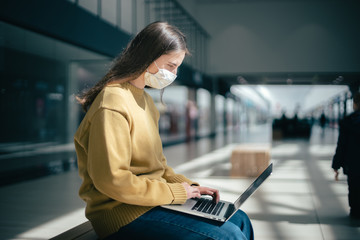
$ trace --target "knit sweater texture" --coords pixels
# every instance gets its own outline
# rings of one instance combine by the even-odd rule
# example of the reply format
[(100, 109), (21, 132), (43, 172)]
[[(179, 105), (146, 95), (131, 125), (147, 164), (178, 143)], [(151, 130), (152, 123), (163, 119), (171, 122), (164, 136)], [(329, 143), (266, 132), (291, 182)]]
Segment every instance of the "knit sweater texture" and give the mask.
[(167, 204), (184, 204), (187, 198), (187, 193), (181, 183), (186, 182), (190, 184), (196, 184), (182, 175), (174, 173), (173, 169), (168, 166), (163, 151), (158, 126), (158, 122), (160, 115), (151, 97), (142, 89), (137, 88), (129, 83), (108, 85), (98, 94), (81, 123), (74, 137), (74, 141), (77, 155), (79, 174), (82, 179), (82, 184), (79, 191), (79, 195), (86, 203), (86, 216), (92, 224), (95, 231), (101, 239), (108, 236), (156, 206)]

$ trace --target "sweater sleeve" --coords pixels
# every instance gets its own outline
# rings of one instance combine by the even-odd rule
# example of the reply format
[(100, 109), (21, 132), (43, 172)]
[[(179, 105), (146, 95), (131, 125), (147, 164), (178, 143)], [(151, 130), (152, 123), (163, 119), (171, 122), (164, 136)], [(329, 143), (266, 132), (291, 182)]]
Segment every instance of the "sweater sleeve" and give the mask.
[(97, 190), (103, 194), (120, 202), (134, 205), (149, 206), (154, 206), (166, 204), (182, 204), (187, 200), (185, 188), (179, 183), (168, 183), (153, 179), (134, 175), (130, 170), (131, 156), (131, 140), (129, 123), (123, 115), (116, 111), (102, 109), (95, 114), (91, 122), (90, 132), (88, 146), (88, 172)]

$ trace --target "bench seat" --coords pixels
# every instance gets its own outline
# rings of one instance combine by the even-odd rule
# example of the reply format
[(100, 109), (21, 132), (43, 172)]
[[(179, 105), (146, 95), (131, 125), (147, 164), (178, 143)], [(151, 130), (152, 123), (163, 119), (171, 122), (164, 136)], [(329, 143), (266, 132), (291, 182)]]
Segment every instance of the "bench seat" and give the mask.
[(93, 228), (90, 222), (88, 221), (87, 221), (73, 228), (54, 237), (49, 240), (96, 240), (99, 238), (98, 237), (93, 229)]

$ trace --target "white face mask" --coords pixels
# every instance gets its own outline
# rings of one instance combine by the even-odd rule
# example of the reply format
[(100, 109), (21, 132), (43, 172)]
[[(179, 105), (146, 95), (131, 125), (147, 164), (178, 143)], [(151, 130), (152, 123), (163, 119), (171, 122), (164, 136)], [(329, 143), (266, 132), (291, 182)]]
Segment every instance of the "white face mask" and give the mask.
[(160, 89), (164, 88), (169, 85), (176, 79), (177, 75), (176, 75), (169, 71), (165, 69), (161, 69), (157, 66), (156, 62), (154, 62), (157, 68), (158, 68), (158, 72), (154, 74), (153, 74), (147, 71), (144, 76), (145, 80), (145, 84), (153, 88)]

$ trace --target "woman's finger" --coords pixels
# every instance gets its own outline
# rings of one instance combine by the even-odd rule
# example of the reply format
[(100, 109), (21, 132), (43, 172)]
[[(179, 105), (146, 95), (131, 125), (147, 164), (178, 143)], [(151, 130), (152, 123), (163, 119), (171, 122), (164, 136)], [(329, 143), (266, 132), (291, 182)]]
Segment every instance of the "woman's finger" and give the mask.
[(219, 202), (220, 198), (220, 195), (218, 190), (216, 189), (206, 187), (198, 186), (194, 188), (198, 188), (201, 194), (203, 195), (207, 195), (212, 196), (213, 200), (217, 202)]

